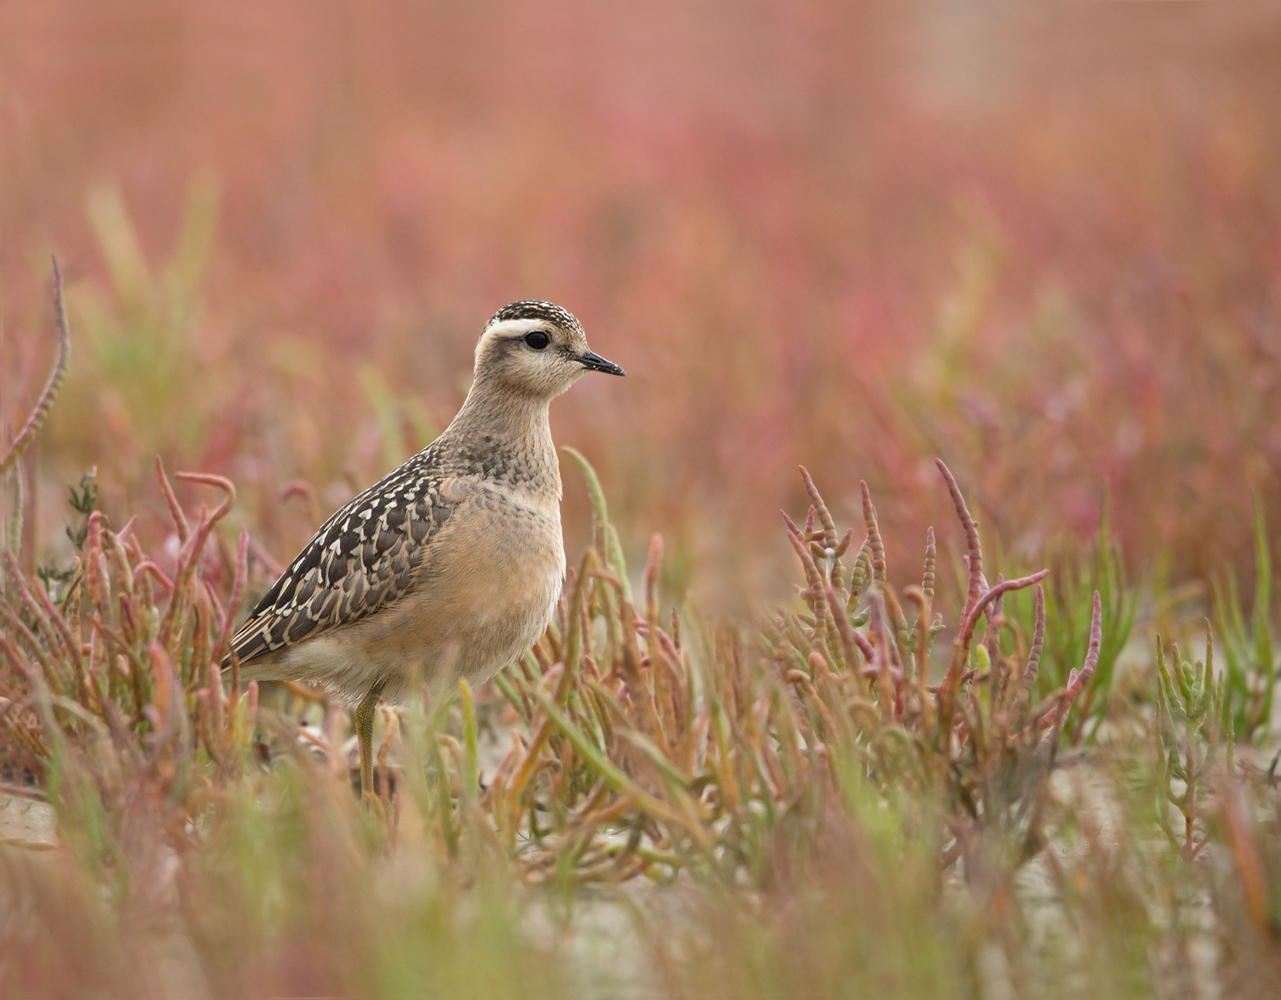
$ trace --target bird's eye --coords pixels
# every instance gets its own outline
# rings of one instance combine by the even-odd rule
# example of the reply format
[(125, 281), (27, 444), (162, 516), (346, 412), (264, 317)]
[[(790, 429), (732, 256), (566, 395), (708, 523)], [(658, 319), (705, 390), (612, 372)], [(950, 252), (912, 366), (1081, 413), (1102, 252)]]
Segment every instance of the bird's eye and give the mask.
[(546, 332), (536, 330), (527, 334), (524, 339), (526, 344), (533, 349), (541, 351), (547, 347), (550, 342), (550, 338)]

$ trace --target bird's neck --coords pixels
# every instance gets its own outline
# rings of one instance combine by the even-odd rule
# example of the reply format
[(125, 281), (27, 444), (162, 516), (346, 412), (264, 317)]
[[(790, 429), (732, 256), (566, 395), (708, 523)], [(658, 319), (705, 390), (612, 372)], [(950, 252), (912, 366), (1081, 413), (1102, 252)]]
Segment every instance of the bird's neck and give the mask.
[(550, 431), (548, 399), (516, 392), (487, 380), (479, 379), (472, 386), (462, 407), (442, 436), (450, 439), (453, 453), (459, 457), (467, 472), (500, 481), (514, 487), (537, 491), (540, 483), (552, 488), (556, 499), (561, 498), (558, 462)]

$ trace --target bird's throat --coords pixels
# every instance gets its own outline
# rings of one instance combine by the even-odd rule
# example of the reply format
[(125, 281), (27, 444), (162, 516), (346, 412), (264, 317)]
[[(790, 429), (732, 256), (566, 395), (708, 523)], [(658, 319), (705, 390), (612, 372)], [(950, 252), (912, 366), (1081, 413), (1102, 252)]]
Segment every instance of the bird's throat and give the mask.
[(549, 400), (503, 390), (499, 385), (477, 380), (472, 387), (463, 406), (442, 436), (449, 439), (454, 452), (471, 465), (485, 465), (484, 474), (509, 478), (515, 483), (554, 482), (559, 497), (558, 463), (549, 424)]

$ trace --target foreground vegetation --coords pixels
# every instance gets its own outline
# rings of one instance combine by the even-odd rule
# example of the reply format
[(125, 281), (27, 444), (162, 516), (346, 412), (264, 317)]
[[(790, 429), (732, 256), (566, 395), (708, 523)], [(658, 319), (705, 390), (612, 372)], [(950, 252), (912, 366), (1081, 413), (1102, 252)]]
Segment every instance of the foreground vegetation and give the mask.
[[(1281, 971), (1281, 829), (1269, 527), (1281, 522), (1278, 80), (1276, 16), (1257, 5), (1060, 5), (951, 21), (953, 4), (767, 4), (733, 12), (712, 0), (628, 12), (579, 0), (536, 10), (522, 0), (452, 10), (407, 0), (314, 6), (101, 2), (91, 11), (13, 0), (0, 10), (0, 422), (0, 637), (0, 839), (19, 815), (53, 820), (0, 844), (0, 997), (1258, 997), (1272, 994)], [(565, 302), (632, 375), (607, 393), (586, 385), (555, 405), (556, 439), (579, 445), (601, 474), (567, 451), (565, 521), (573, 569), (553, 628), (490, 686), (380, 717), (379, 801), (365, 809), (353, 795), (348, 712), (305, 685), (251, 687), (217, 668), (231, 626), (329, 510), (429, 441), (461, 399), (477, 327), (502, 302), (533, 295)], [(73, 343), (50, 339), (43, 279), (50, 244), (66, 253)]]
[[(1162, 996), (1251, 995), (1281, 967), (1281, 827), (1268, 760), (1273, 675), (1267, 541), (1260, 523), (1255, 609), (1247, 625), (1235, 588), (1223, 588), (1215, 627), (1165, 616), (1173, 634), (1131, 636), (1136, 603), (1105, 530), (1090, 551), (1008, 579), (983, 559), (978, 528), (950, 471), (937, 463), (959, 523), (941, 547), (930, 530), (919, 584), (891, 576), (872, 498), (864, 485), (862, 524), (841, 533), (816, 484), (801, 470), (811, 506), (800, 524), (783, 515), (803, 585), (794, 605), (738, 622), (661, 609), (662, 541), (655, 535), (642, 577), (629, 572), (597, 478), (582, 455), (566, 450), (584, 474), (594, 513), (593, 541), (571, 574), (554, 623), (532, 651), (482, 690), (384, 713), (378, 756), (379, 799), (367, 809), (353, 795), (347, 711), (303, 685), (245, 689), (217, 667), (245, 598), (271, 582), (246, 533), (223, 530), (236, 490), (221, 476), (177, 473), (190, 490), (213, 490), (218, 505), (186, 511), (159, 462), (156, 471), (179, 545), (175, 553), (144, 551), (135, 521), (113, 530), (86, 481), (72, 491), (74, 563), (30, 578), (7, 553), (0, 613), (0, 740), (11, 792), (47, 800), (57, 813), (57, 846), (47, 851), (0, 849), (0, 992), (7, 996), (615, 996)], [(961, 612), (951, 623), (933, 609), (951, 589)]]

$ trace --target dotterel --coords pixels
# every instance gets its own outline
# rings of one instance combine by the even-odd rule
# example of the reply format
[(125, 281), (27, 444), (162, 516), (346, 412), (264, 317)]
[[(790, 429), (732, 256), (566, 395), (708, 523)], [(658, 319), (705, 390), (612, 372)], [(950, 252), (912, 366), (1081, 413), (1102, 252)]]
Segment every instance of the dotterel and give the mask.
[(514, 302), (491, 317), (477, 343), (473, 384), (460, 411), (437, 440), (333, 514), (297, 555), (233, 636), (231, 654), (240, 659), (242, 679), (312, 681), (355, 703), (363, 791), (372, 790), (372, 734), (374, 711), (379, 700), (404, 701), (424, 682), (441, 694), (462, 679), (479, 685), (530, 647), (548, 626), (566, 574), (560, 516), (562, 486), (549, 424), (548, 404), (589, 370), (623, 376), (623, 369), (590, 351), (581, 324), (567, 310), (548, 302)]

